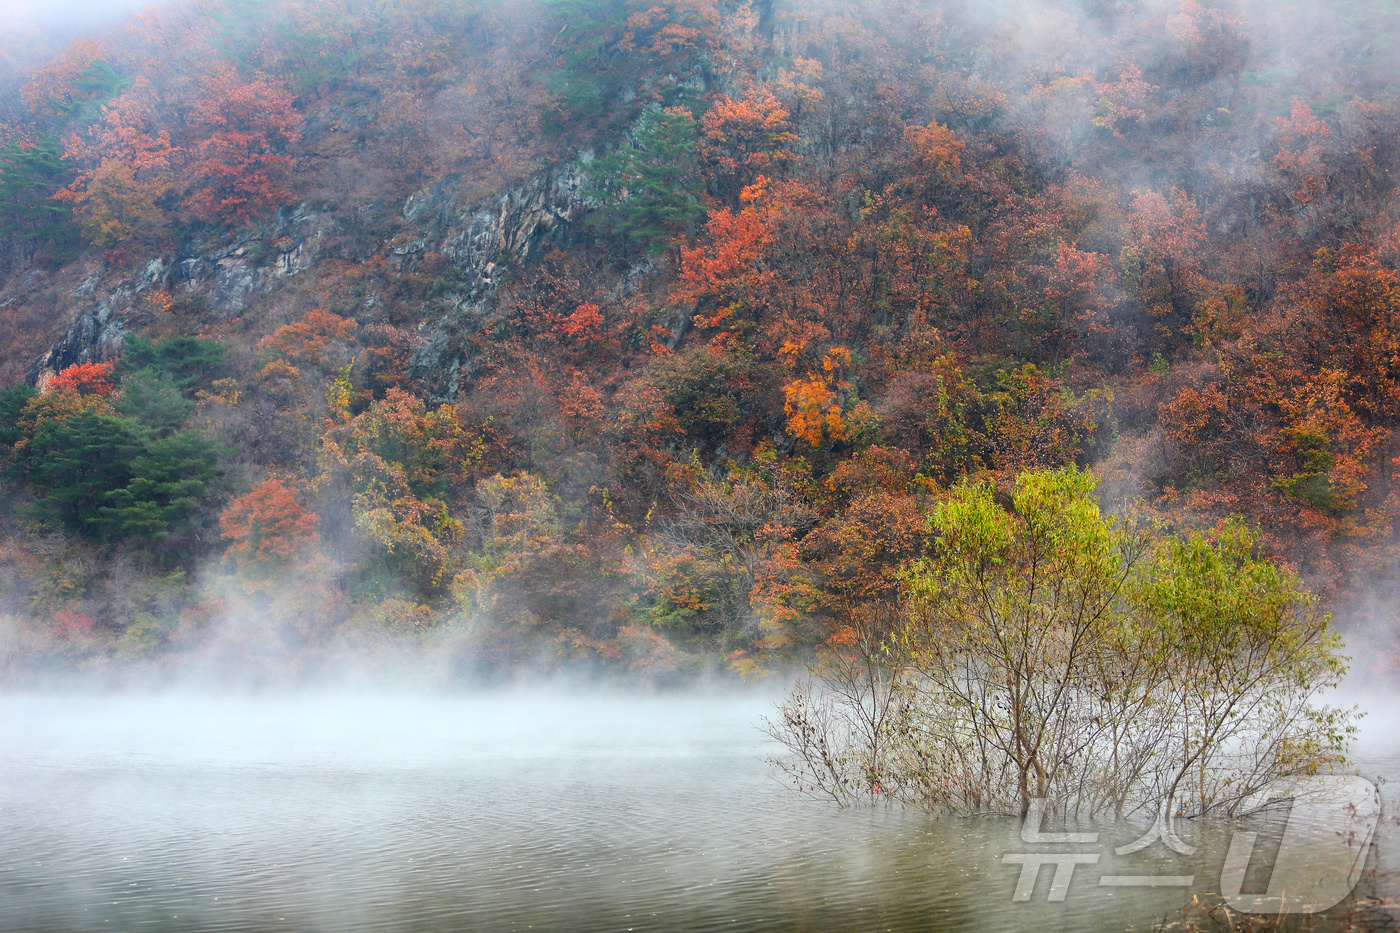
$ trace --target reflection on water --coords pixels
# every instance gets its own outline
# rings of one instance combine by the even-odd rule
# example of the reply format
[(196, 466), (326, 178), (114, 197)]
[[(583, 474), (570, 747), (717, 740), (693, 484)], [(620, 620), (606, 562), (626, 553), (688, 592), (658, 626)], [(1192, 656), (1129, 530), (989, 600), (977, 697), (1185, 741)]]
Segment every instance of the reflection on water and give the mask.
[[(769, 750), (755, 724), (772, 706), (767, 699), (511, 696), (463, 698), (347, 697), (245, 698), (173, 697), (0, 697), (0, 930), (292, 930), (296, 931), (701, 930), (1146, 930), (1193, 894), (1217, 892), (1228, 834), (1187, 823), (1177, 829), (1201, 851), (1187, 858), (1158, 843), (1123, 857), (1112, 852), (1142, 831), (1105, 829), (1096, 843), (1027, 845), (1016, 820), (945, 820), (884, 808), (848, 811), (795, 797), (772, 778), (760, 757)], [(1012, 901), (1020, 871), (1005, 855), (1041, 851), (1100, 855), (1075, 868), (1063, 902), (1049, 902), (1054, 866), (1042, 868), (1029, 901)], [(1104, 875), (1195, 876), (1192, 888), (1098, 887)], [(1268, 858), (1267, 830), (1255, 850)]]

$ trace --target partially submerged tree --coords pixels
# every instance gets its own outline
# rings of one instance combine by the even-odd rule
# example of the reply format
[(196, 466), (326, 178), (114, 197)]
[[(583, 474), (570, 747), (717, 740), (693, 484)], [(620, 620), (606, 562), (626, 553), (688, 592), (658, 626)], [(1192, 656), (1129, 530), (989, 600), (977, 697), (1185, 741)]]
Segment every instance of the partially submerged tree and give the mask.
[(907, 568), (898, 620), (888, 637), (858, 618), (831, 645), (814, 685), (804, 685), (790, 697), (768, 729), (791, 753), (777, 762), (803, 789), (830, 795), (842, 804), (877, 794), (926, 808), (959, 812), (1027, 812), (1033, 799), (1046, 798), (1052, 807), (1121, 815), (1166, 801), (1191, 814), (1231, 808), (1272, 779), (1338, 763), (1350, 732), (1350, 714), (1313, 702), (1345, 672), (1338, 639), (1297, 577), (1259, 556), (1256, 537), (1238, 522), (1227, 522), (1208, 535), (1175, 536), (1131, 511), (1121, 518), (1104, 515), (1093, 497), (1096, 482), (1089, 474), (1070, 469), (1022, 473), (1005, 505), (990, 484), (962, 484), (933, 512), (930, 522), (937, 539), (932, 556)]

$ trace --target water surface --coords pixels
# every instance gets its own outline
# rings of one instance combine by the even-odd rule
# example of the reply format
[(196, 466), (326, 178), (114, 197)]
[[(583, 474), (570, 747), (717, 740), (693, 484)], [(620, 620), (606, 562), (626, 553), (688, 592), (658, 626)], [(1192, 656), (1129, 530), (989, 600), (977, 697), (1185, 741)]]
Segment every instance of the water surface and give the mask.
[[(1150, 928), (1191, 896), (1217, 889), (1224, 829), (1182, 828), (1202, 850), (1189, 860), (1158, 844), (1127, 858), (1111, 852), (1140, 833), (1108, 828), (1097, 845), (1028, 846), (1014, 821), (940, 819), (883, 807), (845, 811), (794, 795), (775, 780), (761, 758), (773, 750), (755, 724), (773, 708), (768, 698), (508, 694), (485, 696), (8, 696), (0, 704), (0, 930), (601, 931), (1114, 931)], [(1039, 850), (1101, 854), (1098, 864), (1077, 866), (1064, 903), (1048, 901), (1054, 868), (1043, 868), (1030, 901), (1012, 900), (1020, 869), (1004, 856)], [(1102, 874), (1196, 875), (1191, 890), (1098, 887)], [(1364, 752), (1382, 768), (1392, 747), (1383, 742)]]

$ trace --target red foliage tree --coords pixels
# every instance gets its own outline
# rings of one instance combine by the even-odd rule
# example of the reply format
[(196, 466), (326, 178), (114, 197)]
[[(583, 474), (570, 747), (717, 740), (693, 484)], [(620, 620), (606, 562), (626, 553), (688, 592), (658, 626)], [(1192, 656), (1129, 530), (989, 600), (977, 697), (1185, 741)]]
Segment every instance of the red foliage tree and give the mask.
[(246, 81), (229, 68), (211, 74), (190, 121), (197, 142), (193, 146), (189, 173), (192, 184), (185, 206), (198, 220), (239, 225), (264, 212), (294, 200), (288, 185), (293, 158), (286, 150), (300, 139), (300, 116), (292, 105), (292, 96), (262, 79)]
[(111, 394), (115, 388), (112, 374), (115, 364), (111, 362), (88, 362), (69, 367), (54, 375), (44, 386), (44, 391), (49, 392), (72, 390), (83, 396), (91, 396), (104, 397)]

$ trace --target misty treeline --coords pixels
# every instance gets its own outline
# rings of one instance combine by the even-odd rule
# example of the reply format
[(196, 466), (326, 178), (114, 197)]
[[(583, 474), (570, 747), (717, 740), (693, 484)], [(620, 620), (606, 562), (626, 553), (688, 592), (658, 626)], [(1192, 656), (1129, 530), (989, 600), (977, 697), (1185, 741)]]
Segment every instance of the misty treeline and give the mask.
[[(1247, 527), (1252, 549), (1294, 572), (1349, 624), (1370, 621), (1367, 664), (1388, 672), (1396, 663), (1394, 619), (1366, 614), (1394, 584), (1400, 382), (1394, 10), (1370, 2), (865, 2), (323, 0), (213, 0), (159, 5), (73, 40), (17, 33), (0, 41), (0, 444), (5, 458), (0, 526), (1, 656), (6, 673), (212, 657), (279, 670), (421, 646), (444, 648), (462, 677), (574, 666), (664, 683), (718, 673), (757, 678), (854, 642), (876, 617), (920, 618), (919, 571), (949, 536), (938, 522), (979, 481), (1009, 491), (1022, 477), (1069, 466), (1095, 471), (1106, 501), (1127, 499), (1185, 543)], [(1153, 698), (1177, 688), (1179, 671), (1163, 667)], [(947, 663), (912, 645), (917, 664)]]

